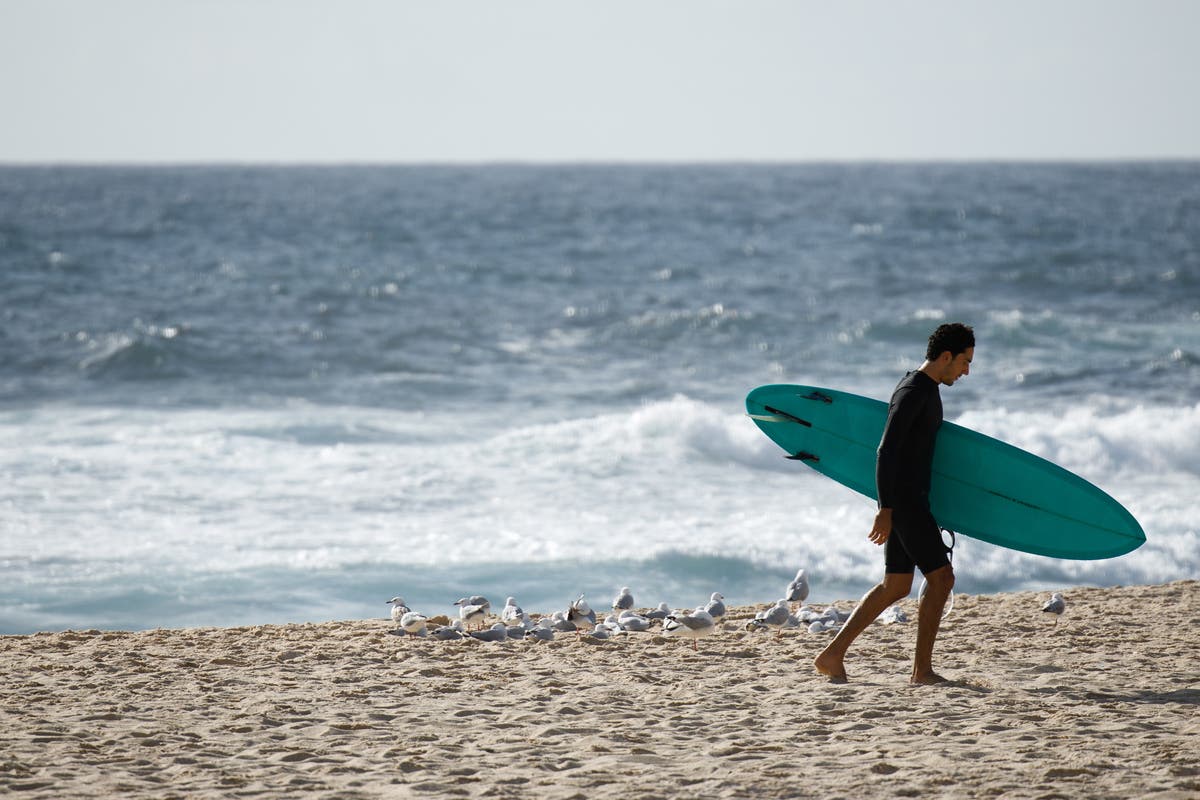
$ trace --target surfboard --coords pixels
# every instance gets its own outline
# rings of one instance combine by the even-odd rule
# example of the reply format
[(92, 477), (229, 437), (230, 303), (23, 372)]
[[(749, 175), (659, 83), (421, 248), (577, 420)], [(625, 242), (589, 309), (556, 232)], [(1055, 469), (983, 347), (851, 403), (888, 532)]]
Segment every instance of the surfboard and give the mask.
[[(950, 422), (943, 422), (936, 440), (931, 480), (930, 509), (941, 527), (963, 535), (1019, 551), (1065, 559), (1093, 560), (1120, 556), (1144, 544), (1146, 536), (1134, 517), (1117, 501), (1087, 480), (1041, 457), (994, 438)], [(746, 398), (746, 410), (757, 426), (793, 459), (876, 501), (875, 479), (876, 453), (887, 417), (888, 405), (882, 401), (832, 389), (802, 385), (777, 384), (755, 388)]]

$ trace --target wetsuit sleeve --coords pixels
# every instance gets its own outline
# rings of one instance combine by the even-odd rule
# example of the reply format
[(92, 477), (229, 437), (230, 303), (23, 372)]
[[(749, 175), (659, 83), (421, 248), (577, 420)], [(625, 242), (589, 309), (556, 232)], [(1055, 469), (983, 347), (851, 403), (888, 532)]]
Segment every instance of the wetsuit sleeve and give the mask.
[(926, 398), (911, 386), (905, 386), (897, 391), (890, 408), (877, 454), (876, 469), (876, 486), (880, 508), (894, 508), (898, 499), (897, 492), (900, 483), (901, 457), (905, 441), (912, 433), (915, 423), (923, 409)]

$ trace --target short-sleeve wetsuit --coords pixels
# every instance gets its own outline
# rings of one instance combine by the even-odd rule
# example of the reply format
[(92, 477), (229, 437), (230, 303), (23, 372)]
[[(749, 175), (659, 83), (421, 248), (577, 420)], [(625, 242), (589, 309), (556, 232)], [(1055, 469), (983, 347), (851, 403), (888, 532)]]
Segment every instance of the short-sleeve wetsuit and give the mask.
[(940, 529), (929, 508), (929, 497), (933, 456), (937, 433), (943, 419), (938, 383), (923, 372), (914, 371), (908, 373), (898, 384), (890, 400), (888, 415), (877, 453), (876, 482), (880, 508), (892, 508), (892, 531), (885, 545), (885, 569), (887, 573), (913, 574), (915, 565), (924, 575), (950, 563)]

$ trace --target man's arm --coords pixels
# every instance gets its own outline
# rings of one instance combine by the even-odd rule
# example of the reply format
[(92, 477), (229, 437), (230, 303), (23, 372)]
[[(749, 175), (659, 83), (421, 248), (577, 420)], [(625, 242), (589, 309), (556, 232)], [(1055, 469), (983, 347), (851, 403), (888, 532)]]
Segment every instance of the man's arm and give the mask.
[(897, 392), (893, 399), (877, 453), (876, 472), (876, 484), (879, 507), (869, 538), (874, 544), (883, 544), (890, 535), (892, 524), (892, 511), (897, 501), (899, 477), (903, 466), (900, 457), (904, 443), (923, 407), (923, 398), (909, 385)]

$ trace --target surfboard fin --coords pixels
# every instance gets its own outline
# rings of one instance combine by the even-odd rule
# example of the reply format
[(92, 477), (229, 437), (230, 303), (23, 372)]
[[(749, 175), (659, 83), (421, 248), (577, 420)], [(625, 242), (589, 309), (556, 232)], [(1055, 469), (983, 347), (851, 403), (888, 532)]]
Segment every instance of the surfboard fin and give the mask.
[(798, 417), (770, 406), (764, 406), (765, 410), (786, 420), (800, 424), (806, 427), (812, 427), (811, 423)]
[(778, 423), (789, 422), (790, 420), (784, 418), (776, 415), (762, 414), (748, 414), (747, 416), (752, 419), (757, 421), (773, 423)]
[(815, 390), (806, 395), (801, 395), (802, 399), (818, 401), (824, 402), (826, 404), (832, 404), (832, 398), (818, 391)]
[(805, 451), (801, 451), (793, 455), (785, 456), (786, 459), (791, 460), (808, 461), (819, 462), (820, 460), (819, 456)]

